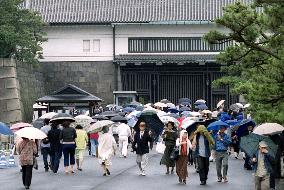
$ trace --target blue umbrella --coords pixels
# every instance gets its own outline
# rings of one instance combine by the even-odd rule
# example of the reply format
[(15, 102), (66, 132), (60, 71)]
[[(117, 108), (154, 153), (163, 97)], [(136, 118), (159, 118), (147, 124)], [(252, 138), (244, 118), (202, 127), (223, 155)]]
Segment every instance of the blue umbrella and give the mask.
[(236, 120), (228, 120), (224, 122), (231, 126), (234, 126), (240, 124), (240, 121)]
[(237, 130), (235, 131), (237, 131), (236, 134), (238, 137), (242, 137), (245, 133), (247, 130), (248, 132), (248, 126), (252, 126), (253, 128), (257, 125), (256, 124), (252, 119), (248, 119), (241, 121), (239, 124), (234, 127), (233, 131)]
[(0, 123), (0, 134), (7, 135), (13, 135), (13, 133), (7, 125), (1, 122)]
[(208, 108), (206, 104), (202, 103), (201, 103), (197, 105), (196, 104), (195, 108), (201, 110), (207, 110)]
[[(179, 104), (185, 105), (187, 105), (191, 104), (191, 100), (188, 98), (180, 98), (179, 100)], [(185, 104), (185, 103), (186, 103), (187, 104)]]
[(135, 110), (135, 108), (131, 107), (125, 107), (124, 109), (123, 107), (123, 112), (127, 113), (131, 112)]
[(179, 113), (179, 110), (178, 110), (174, 108), (170, 108), (167, 110), (171, 113)]
[(190, 108), (188, 107), (182, 107), (178, 110), (181, 112), (188, 111), (190, 111)]
[(227, 128), (230, 126), (228, 124), (219, 120), (220, 121), (216, 121), (210, 124), (209, 124), (207, 129), (209, 130), (207, 131), (217, 131), (222, 127), (226, 127)]
[(136, 109), (138, 111), (143, 111), (144, 109), (144, 107), (142, 106), (137, 106)]

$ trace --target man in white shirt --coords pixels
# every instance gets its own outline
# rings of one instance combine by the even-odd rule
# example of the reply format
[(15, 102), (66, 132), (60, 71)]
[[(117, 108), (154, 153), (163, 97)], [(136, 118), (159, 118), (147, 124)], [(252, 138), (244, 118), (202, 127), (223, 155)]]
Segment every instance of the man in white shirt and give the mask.
[(123, 123), (118, 126), (117, 131), (119, 138), (119, 146), (120, 156), (126, 158), (127, 156), (128, 143), (128, 139), (131, 135), (131, 131), (129, 126), (126, 124)]

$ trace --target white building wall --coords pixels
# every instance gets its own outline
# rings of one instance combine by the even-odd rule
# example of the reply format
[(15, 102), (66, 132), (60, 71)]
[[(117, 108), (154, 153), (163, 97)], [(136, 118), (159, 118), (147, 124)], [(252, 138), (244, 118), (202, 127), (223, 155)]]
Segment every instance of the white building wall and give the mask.
[[(68, 26), (49, 26), (46, 30), (48, 41), (43, 44), (43, 54), (44, 58), (41, 62), (66, 61), (113, 61), (113, 32), (112, 26), (88, 25), (78, 25)], [(224, 31), (224, 29), (218, 28), (214, 24), (208, 25), (146, 25), (130, 24), (128, 25), (122, 24), (120, 25), (115, 25), (116, 29), (116, 55), (128, 53), (128, 37), (201, 37), (212, 29), (218, 29)], [(90, 40), (90, 52), (84, 52), (83, 50), (83, 40)], [(100, 51), (95, 53), (92, 40), (97, 40), (100, 39)], [(191, 54), (189, 53), (175, 53), (178, 54)]]

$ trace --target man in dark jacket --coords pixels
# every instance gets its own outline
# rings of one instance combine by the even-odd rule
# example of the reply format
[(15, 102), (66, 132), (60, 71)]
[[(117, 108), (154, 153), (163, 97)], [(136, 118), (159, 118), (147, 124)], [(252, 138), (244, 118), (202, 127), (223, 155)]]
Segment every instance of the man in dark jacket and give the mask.
[(50, 143), (50, 148), (51, 164), (51, 168), (55, 174), (56, 173), (57, 173), (59, 166), (60, 161), (62, 154), (62, 146), (60, 141), (60, 137), (61, 131), (58, 127), (58, 125), (55, 120), (54, 122), (51, 123), (51, 129), (48, 133), (47, 135)]
[(148, 161), (148, 159), (147, 155), (149, 152), (149, 143), (151, 143), (152, 142), (151, 133), (149, 133), (146, 129), (146, 123), (144, 122), (140, 122), (139, 127), (139, 129), (134, 136), (134, 140), (132, 146), (133, 150), (136, 151), (137, 157), (137, 161), (136, 159), (137, 164), (139, 167), (140, 171), (140, 175), (145, 176), (145, 169), (147, 165)]

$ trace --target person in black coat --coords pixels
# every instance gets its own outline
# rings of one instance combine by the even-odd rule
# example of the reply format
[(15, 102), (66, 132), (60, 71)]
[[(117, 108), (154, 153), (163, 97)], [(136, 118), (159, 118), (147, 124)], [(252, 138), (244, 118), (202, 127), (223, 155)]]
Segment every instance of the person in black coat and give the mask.
[(135, 152), (136, 152), (137, 156), (136, 162), (140, 170), (140, 175), (145, 176), (145, 169), (147, 165), (148, 161), (148, 159), (147, 155), (149, 152), (149, 143), (153, 142), (152, 141), (151, 134), (152, 133), (147, 130), (146, 129), (146, 123), (144, 122), (140, 122), (139, 127), (139, 129), (134, 136), (134, 142), (133, 140), (132, 147)]

